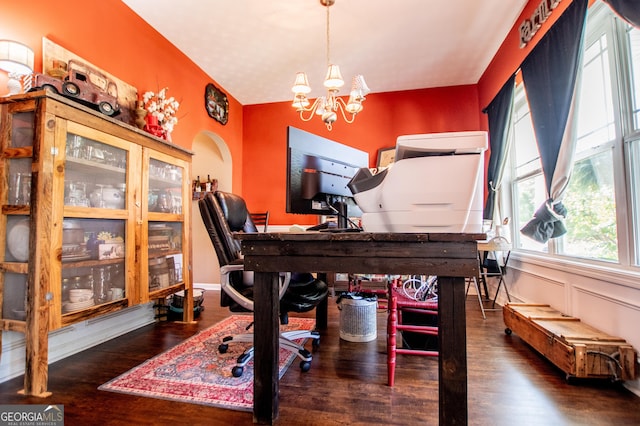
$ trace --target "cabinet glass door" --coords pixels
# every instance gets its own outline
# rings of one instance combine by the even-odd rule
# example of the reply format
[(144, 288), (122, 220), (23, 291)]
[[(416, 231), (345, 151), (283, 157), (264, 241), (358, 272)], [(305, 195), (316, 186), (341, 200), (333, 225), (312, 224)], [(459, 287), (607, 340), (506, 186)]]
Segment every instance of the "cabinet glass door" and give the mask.
[(0, 218), (0, 227), (4, 231), (0, 237), (0, 264), (0, 305), (1, 311), (0, 320), (26, 321), (26, 312), (28, 277), (28, 264), (30, 256), (30, 217), (32, 166), (32, 157), (34, 141), (34, 122), (35, 114), (31, 106), (25, 107), (32, 110), (26, 111), (16, 105), (7, 106), (7, 120), (3, 127), (3, 131), (8, 137), (2, 139), (2, 173), (0, 186), (7, 189), (0, 193), (0, 204), (4, 206)]
[(11, 115), (11, 137), (8, 146), (10, 148), (24, 148), (33, 146), (34, 142), (34, 123), (35, 113), (32, 109), (31, 111), (20, 112), (16, 112)]
[(24, 158), (22, 159), (13, 159), (6, 162), (8, 170), (8, 185), (7, 204), (14, 206), (25, 206), (30, 204), (31, 190), (31, 174), (32, 158)]
[(147, 232), (148, 289), (149, 293), (157, 292), (166, 288), (183, 284), (183, 268), (184, 263), (183, 248), (184, 240), (183, 220), (183, 202), (185, 169), (182, 165), (162, 156), (155, 158), (150, 155), (148, 165), (148, 184), (147, 225), (146, 234)]
[(150, 222), (148, 226), (148, 239), (149, 291), (151, 292), (172, 286), (182, 282), (182, 267), (183, 263), (182, 246), (182, 240), (183, 236), (182, 227), (182, 223), (162, 222)]
[(4, 294), (2, 308), (2, 319), (11, 319), (21, 321), (25, 321), (26, 317), (26, 298), (27, 276), (26, 274), (11, 273), (8, 272), (4, 274)]
[(30, 221), (28, 216), (18, 215), (7, 216), (6, 225), (7, 232), (3, 263), (6, 271), (1, 278), (3, 281), (2, 318), (24, 321), (26, 317), (27, 275), (26, 271), (29, 258)]
[(148, 208), (149, 212), (167, 213), (182, 214), (182, 194), (183, 168), (178, 166), (167, 163), (151, 157), (149, 164), (149, 185)]
[(65, 196), (64, 200), (65, 206), (78, 206), (113, 209), (125, 209), (126, 180), (127, 151), (123, 149), (68, 132), (66, 144)]
[(62, 314), (74, 312), (113, 301), (117, 301), (126, 297), (125, 280), (125, 241), (126, 229), (124, 220), (107, 220), (67, 218), (63, 221), (62, 276), (61, 290)]
[(69, 324), (96, 314), (118, 309), (135, 302), (136, 296), (130, 287), (130, 277), (127, 272), (128, 266), (135, 262), (135, 224), (136, 210), (133, 199), (133, 191), (128, 186), (135, 188), (140, 184), (132, 174), (140, 165), (139, 148), (134, 148), (126, 141), (90, 128), (68, 121), (66, 125), (63, 178), (59, 184), (64, 193), (60, 267), (59, 274), (55, 274), (57, 284), (51, 288), (54, 295), (60, 295), (54, 299), (55, 310), (61, 314), (60, 322), (53, 320), (52, 328)]

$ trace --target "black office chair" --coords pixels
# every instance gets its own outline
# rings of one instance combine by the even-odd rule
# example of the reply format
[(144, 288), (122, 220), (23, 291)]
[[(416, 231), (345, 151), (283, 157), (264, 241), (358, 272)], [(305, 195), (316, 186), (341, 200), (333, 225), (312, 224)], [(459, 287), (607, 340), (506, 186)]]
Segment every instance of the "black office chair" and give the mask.
[[(221, 280), (221, 305), (227, 307), (232, 311), (253, 311), (253, 273), (244, 271), (243, 258), (239, 241), (233, 237), (233, 232), (258, 232), (252, 221), (244, 200), (239, 196), (229, 193), (218, 191), (213, 194), (208, 192), (203, 199), (199, 200), (199, 206), (204, 223), (214, 247), (220, 264)], [(327, 297), (328, 287), (324, 282), (316, 279), (309, 273), (282, 273), (280, 293), (280, 324), (288, 324), (288, 312), (306, 312), (312, 310)], [(310, 352), (293, 340), (311, 338), (314, 348), (318, 346), (320, 337), (319, 332), (307, 330), (297, 330), (280, 333), (280, 347), (295, 353), (301, 359), (300, 368), (304, 373), (310, 369), (312, 357)], [(232, 370), (232, 375), (239, 378), (242, 374), (246, 365), (253, 357), (253, 346), (238, 357), (236, 365)], [(229, 344), (237, 342), (253, 343), (253, 333), (225, 337), (219, 348), (220, 353), (226, 352)]]

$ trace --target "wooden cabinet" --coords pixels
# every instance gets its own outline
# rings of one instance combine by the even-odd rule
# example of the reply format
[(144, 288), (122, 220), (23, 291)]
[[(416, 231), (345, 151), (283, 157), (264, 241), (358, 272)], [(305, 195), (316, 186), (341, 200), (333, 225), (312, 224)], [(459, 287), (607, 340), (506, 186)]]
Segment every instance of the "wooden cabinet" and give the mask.
[(1, 204), (0, 231), (0, 328), (25, 333), (26, 343), (25, 394), (45, 396), (47, 392), (48, 333), (53, 330), (128, 307), (162, 298), (185, 289), (185, 321), (193, 320), (190, 233), (191, 153), (131, 126), (106, 117), (56, 95), (40, 92), (0, 100), (0, 139), (2, 150), (0, 169)]

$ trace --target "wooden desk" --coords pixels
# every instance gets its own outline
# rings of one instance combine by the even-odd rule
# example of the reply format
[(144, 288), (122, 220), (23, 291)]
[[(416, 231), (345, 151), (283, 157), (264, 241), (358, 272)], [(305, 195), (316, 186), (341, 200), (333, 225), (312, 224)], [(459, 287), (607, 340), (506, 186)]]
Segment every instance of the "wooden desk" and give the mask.
[(279, 326), (278, 271), (293, 271), (437, 275), (439, 286), (439, 420), (441, 425), (467, 425), (467, 377), (465, 295), (465, 277), (478, 275), (477, 241), (486, 238), (484, 234), (401, 234), (379, 233), (333, 233), (307, 232), (303, 233), (267, 233), (237, 234), (237, 238), (241, 240), (245, 269), (255, 271), (254, 284), (254, 344), (255, 352), (254, 375), (254, 422), (269, 424), (278, 417), (278, 381)]

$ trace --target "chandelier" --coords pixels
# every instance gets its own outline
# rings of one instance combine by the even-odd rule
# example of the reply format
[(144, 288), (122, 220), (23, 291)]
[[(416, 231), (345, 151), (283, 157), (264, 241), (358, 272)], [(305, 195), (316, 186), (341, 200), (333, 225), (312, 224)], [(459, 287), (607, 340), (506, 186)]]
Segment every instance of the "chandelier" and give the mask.
[[(347, 102), (337, 95), (340, 89), (344, 84), (338, 65), (332, 64), (330, 60), (330, 8), (336, 0), (320, 0), (321, 4), (326, 7), (326, 36), (327, 62), (328, 68), (324, 83), (327, 92), (326, 96), (318, 97), (311, 105), (306, 95), (311, 92), (306, 73), (302, 72), (297, 73), (292, 91), (294, 95), (292, 106), (298, 111), (303, 121), (310, 121), (314, 115), (320, 115), (327, 128), (331, 132), (333, 123), (338, 119), (338, 110), (347, 123), (353, 123), (355, 117), (363, 108), (362, 103), (365, 99), (365, 95), (370, 92), (362, 75), (356, 75), (353, 79), (349, 98)], [(304, 112), (310, 113), (305, 119)]]

